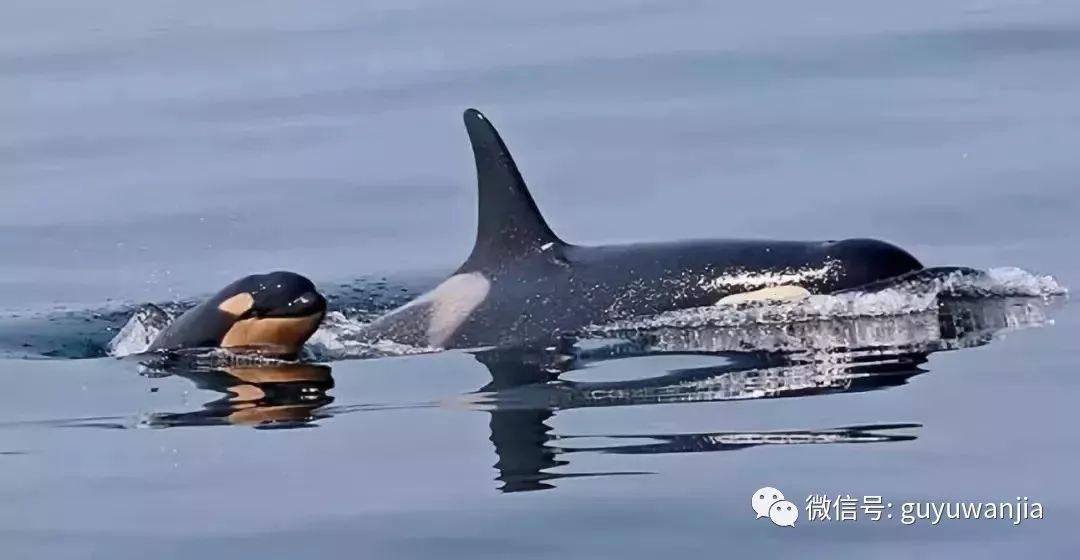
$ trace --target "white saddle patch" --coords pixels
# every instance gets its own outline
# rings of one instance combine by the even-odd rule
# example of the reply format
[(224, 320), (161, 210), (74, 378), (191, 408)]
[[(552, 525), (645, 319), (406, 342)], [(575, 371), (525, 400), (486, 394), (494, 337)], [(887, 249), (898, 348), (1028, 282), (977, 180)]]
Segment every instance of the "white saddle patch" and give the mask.
[(799, 286), (787, 285), (763, 288), (758, 290), (728, 295), (717, 301), (715, 305), (731, 305), (749, 302), (764, 301), (781, 301), (799, 299), (808, 297), (812, 294), (807, 290)]
[(405, 306), (410, 307), (417, 305), (426, 304), (430, 306), (430, 320), (427, 330), (428, 344), (434, 347), (442, 347), (480, 304), (485, 300), (490, 290), (490, 281), (479, 271), (452, 276), (430, 291)]

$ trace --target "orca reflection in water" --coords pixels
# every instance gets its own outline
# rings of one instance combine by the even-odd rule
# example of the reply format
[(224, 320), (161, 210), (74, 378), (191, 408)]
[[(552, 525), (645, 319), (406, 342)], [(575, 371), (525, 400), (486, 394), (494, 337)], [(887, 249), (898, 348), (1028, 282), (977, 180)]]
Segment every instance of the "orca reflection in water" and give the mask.
[[(649, 473), (636, 472), (552, 473), (549, 469), (566, 466), (573, 453), (656, 454), (738, 450), (762, 445), (895, 442), (915, 439), (914, 435), (886, 433), (890, 430), (920, 427), (915, 423), (896, 423), (821, 429), (804, 429), (781, 431), (577, 436), (554, 434), (548, 422), (560, 410), (600, 407), (824, 395), (830, 393), (868, 391), (899, 385), (926, 370), (917, 366), (925, 361), (926, 353), (897, 352), (888, 360), (857, 360), (838, 366), (837, 362), (847, 357), (839, 350), (826, 361), (804, 360), (792, 355), (757, 352), (718, 352), (711, 355), (731, 360), (727, 365), (673, 370), (659, 376), (630, 381), (606, 382), (578, 382), (557, 380), (558, 375), (610, 359), (622, 359), (634, 356), (679, 355), (685, 352), (667, 352), (642, 348), (632, 353), (620, 347), (609, 356), (593, 354), (590, 358), (565, 360), (563, 356), (554, 356), (553, 362), (562, 362), (564, 371), (558, 373), (537, 363), (534, 355), (518, 361), (513, 350), (489, 350), (477, 353), (477, 359), (487, 366), (494, 379), (482, 389), (475, 405), (489, 410), (491, 437), (498, 459), (495, 465), (503, 492), (549, 489), (553, 479)], [(577, 440), (612, 440), (614, 445), (589, 447), (568, 445)]]
[(329, 366), (301, 363), (266, 363), (242, 366), (224, 367), (179, 367), (157, 373), (157, 375), (174, 375), (191, 380), (198, 388), (226, 394), (223, 398), (206, 403), (201, 410), (181, 413), (154, 413), (143, 418), (139, 425), (156, 428), (184, 426), (247, 425), (259, 428), (291, 428), (312, 426), (314, 421), (326, 416), (318, 411), (335, 400), (326, 393), (335, 386)]
[(903, 249), (881, 241), (866, 239), (814, 242), (747, 240), (711, 240), (590, 247), (569, 244), (557, 237), (540, 214), (511, 155), (493, 125), (479, 112), (470, 108), (463, 116), (475, 159), (478, 188), (478, 226), (475, 244), (469, 257), (453, 275), (431, 291), (374, 321), (363, 336), (370, 341), (387, 340), (423, 347), (462, 348), (540, 341), (558, 333), (574, 332), (583, 326), (732, 301), (786, 298), (799, 295), (836, 293), (924, 269), (919, 261)]
[[(921, 427), (916, 423), (871, 423), (835, 428), (774, 431), (666, 434), (648, 433), (580, 436), (554, 433), (549, 423), (558, 411), (579, 408), (810, 396), (878, 390), (905, 384), (912, 378), (928, 371), (924, 366), (931, 353), (985, 345), (1001, 330), (1042, 325), (1050, 302), (1029, 299), (943, 302), (938, 311), (908, 316), (761, 326), (749, 333), (740, 328), (662, 329), (637, 334), (633, 339), (587, 348), (584, 341), (543, 349), (492, 349), (474, 353), (487, 368), (493, 380), (473, 396), (474, 407), (490, 410), (491, 437), (498, 459), (495, 465), (504, 492), (550, 489), (555, 479), (632, 473), (623, 472), (557, 473), (550, 470), (568, 466), (574, 453), (635, 454), (660, 454), (739, 450), (765, 445), (904, 442), (917, 436), (891, 431)], [(724, 357), (726, 364), (677, 369), (649, 378), (610, 382), (561, 381), (559, 377), (604, 362), (642, 356), (689, 355)], [(607, 445), (587, 444), (597, 440)]]
[[(489, 412), (490, 440), (498, 457), (494, 465), (502, 493), (552, 488), (557, 479), (648, 473), (628, 470), (552, 472), (572, 468), (572, 456), (583, 453), (618, 455), (671, 454), (742, 450), (765, 445), (814, 445), (844, 443), (895, 443), (916, 439), (909, 431), (921, 425), (889, 419), (853, 419), (851, 425), (778, 430), (675, 433), (616, 433), (588, 435), (555, 432), (549, 421), (562, 410), (618, 406), (812, 396), (878, 390), (900, 385), (923, 373), (930, 353), (986, 345), (1000, 330), (1044, 324), (1049, 304), (1041, 300), (946, 301), (935, 311), (913, 315), (726, 328), (658, 329), (618, 335), (618, 340), (565, 339), (557, 346), (489, 349), (472, 353), (491, 375), (491, 380), (476, 392), (451, 403)], [(169, 372), (190, 379), (200, 387), (228, 394), (191, 413), (152, 413), (141, 425), (155, 427), (249, 424), (264, 427), (296, 427), (354, 411), (435, 406), (435, 402), (409, 405), (365, 405), (331, 406), (326, 391), (333, 386), (329, 367), (304, 364), (263, 363), (241, 368), (175, 368)], [(700, 357), (721, 363), (667, 370), (652, 377), (600, 382), (567, 380), (601, 364), (617, 367), (619, 359), (663, 355)]]

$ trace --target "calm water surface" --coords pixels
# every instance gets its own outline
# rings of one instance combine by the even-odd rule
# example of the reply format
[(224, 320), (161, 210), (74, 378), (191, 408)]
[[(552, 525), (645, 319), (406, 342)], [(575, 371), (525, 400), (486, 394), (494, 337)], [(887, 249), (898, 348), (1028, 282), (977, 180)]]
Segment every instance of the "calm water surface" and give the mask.
[[(473, 170), (459, 112), (478, 106), (500, 126), (552, 227), (568, 240), (585, 243), (723, 236), (797, 238), (882, 237), (907, 247), (927, 264), (1024, 267), (1078, 285), (1080, 98), (1080, 7), (1071, 1), (987, 0), (877, 4), (855, 1), (755, 3), (616, 1), (520, 5), (415, 1), (334, 3), (22, 2), (0, 7), (0, 332), (11, 341), (19, 318), (203, 295), (246, 273), (288, 267), (331, 287), (372, 275), (410, 276), (447, 272), (469, 252), (475, 218)], [(221, 402), (222, 380), (214, 377), (145, 377), (123, 360), (0, 360), (0, 548), (4, 558), (294, 558), (302, 556), (643, 558), (729, 554), (757, 557), (910, 558), (913, 554), (1074, 557), (1080, 520), (1080, 438), (1073, 426), (1080, 313), (1058, 305), (1049, 326), (1009, 331), (984, 346), (932, 354), (897, 387), (777, 399), (551, 404), (543, 391), (483, 408), (469, 394), (497, 388), (502, 370), (487, 357), (462, 352), (331, 363), (332, 370), (304, 371), (314, 400), (278, 393), (278, 405), (243, 411)], [(882, 496), (888, 501), (1040, 501), (1044, 519), (988, 520), (810, 522), (804, 514), (792, 529), (755, 519), (747, 500), (761, 486), (775, 486), (800, 507), (809, 494)], [(651, 356), (599, 361), (571, 374), (577, 383), (643, 379), (699, 367), (729, 367), (723, 359)], [(843, 441), (833, 444), (737, 445), (765, 432)], [(294, 429), (256, 429), (263, 419)]]

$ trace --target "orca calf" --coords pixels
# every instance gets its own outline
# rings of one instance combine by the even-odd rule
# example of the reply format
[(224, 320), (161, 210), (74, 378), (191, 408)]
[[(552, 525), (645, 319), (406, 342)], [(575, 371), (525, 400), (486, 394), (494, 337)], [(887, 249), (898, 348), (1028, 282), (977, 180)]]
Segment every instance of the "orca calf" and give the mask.
[(869, 238), (834, 241), (701, 240), (588, 247), (566, 243), (550, 229), (536, 206), (508, 149), (489, 120), (476, 109), (466, 110), (463, 117), (475, 159), (479, 195), (477, 236), (471, 254), (455, 273), (429, 292), (373, 321), (362, 335), (368, 341), (384, 340), (440, 348), (462, 348), (545, 341), (561, 332), (572, 332), (585, 326), (687, 308), (758, 299), (780, 299), (848, 290), (924, 269), (914, 256), (891, 244)]
[(295, 357), (302, 346), (318, 327), (326, 311), (326, 300), (306, 277), (291, 272), (277, 271), (266, 274), (246, 276), (225, 287), (212, 297), (184, 313), (164, 329), (149, 346), (148, 351), (175, 350), (201, 348), (224, 348), (248, 350), (283, 357)]

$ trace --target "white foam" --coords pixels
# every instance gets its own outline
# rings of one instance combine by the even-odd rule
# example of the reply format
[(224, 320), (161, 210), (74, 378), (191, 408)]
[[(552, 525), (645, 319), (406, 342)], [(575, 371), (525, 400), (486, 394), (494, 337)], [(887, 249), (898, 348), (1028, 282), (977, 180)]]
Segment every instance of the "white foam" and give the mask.
[(169, 324), (171, 318), (163, 309), (151, 304), (138, 307), (131, 317), (106, 346), (106, 351), (109, 356), (122, 357), (141, 353), (146, 351), (152, 343)]
[(987, 270), (988, 279), (984, 284), (995, 296), (1010, 297), (1044, 297), (1063, 296), (1068, 294), (1068, 289), (1053, 277), (1048, 275), (1040, 275), (1015, 267), (1000, 267)]
[(364, 339), (363, 332), (368, 323), (349, 318), (340, 312), (334, 311), (327, 314), (319, 328), (308, 341), (306, 348), (316, 359), (370, 358), (408, 355), (434, 352), (439, 350), (431, 347), (420, 347), (397, 343), (389, 340), (371, 341)]
[(690, 328), (760, 324), (771, 324), (871, 317), (883, 317), (922, 313), (936, 308), (939, 296), (945, 294), (955, 297), (983, 298), (1032, 297), (1048, 298), (1067, 294), (1067, 289), (1051, 276), (1042, 276), (1014, 267), (989, 269), (984, 273), (974, 274), (958, 271), (933, 279), (899, 284), (895, 287), (867, 292), (850, 292), (834, 295), (814, 295), (803, 299), (788, 301), (750, 301), (724, 306), (699, 307), (589, 327), (588, 332), (601, 333), (630, 329), (677, 328)]

